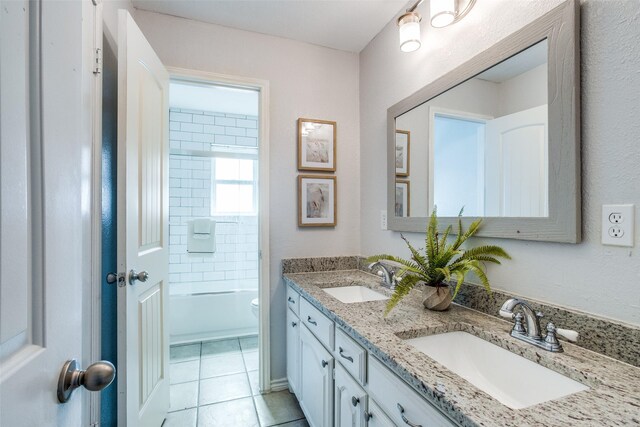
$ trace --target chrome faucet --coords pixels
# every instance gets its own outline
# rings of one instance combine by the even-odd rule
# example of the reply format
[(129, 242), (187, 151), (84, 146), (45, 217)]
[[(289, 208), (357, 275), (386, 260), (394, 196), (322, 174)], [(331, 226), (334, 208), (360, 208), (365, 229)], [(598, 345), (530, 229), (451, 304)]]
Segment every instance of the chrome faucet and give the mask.
[(377, 275), (382, 278), (382, 285), (390, 289), (395, 289), (396, 283), (396, 279), (394, 271), (380, 262), (376, 261), (368, 265), (369, 270), (373, 271), (376, 267), (378, 270)]
[[(577, 341), (579, 334), (575, 331), (557, 328), (552, 322), (548, 323), (546, 328), (547, 332), (545, 338), (542, 337), (539, 319), (543, 317), (542, 312), (535, 312), (527, 302), (519, 299), (511, 298), (506, 301), (502, 306), (499, 312), (500, 316), (515, 320), (514, 326), (511, 331), (511, 336), (552, 352), (561, 352), (564, 350), (556, 338), (556, 334), (560, 335), (573, 342)], [(514, 309), (519, 306), (524, 313), (514, 313)], [(526, 329), (523, 323), (523, 316), (526, 321)]]

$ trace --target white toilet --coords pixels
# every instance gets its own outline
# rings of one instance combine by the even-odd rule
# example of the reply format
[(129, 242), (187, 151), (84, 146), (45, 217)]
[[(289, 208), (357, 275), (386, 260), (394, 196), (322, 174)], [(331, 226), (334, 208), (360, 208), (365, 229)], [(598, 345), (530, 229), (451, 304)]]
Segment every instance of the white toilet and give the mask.
[(259, 300), (260, 299), (256, 298), (252, 300), (250, 304), (251, 306), (251, 310), (253, 314), (256, 318), (258, 317), (259, 307)]

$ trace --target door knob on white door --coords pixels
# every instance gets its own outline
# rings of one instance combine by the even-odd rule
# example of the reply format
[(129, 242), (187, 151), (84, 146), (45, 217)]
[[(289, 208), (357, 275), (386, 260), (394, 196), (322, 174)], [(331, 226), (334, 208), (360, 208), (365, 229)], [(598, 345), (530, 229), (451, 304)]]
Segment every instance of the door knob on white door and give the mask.
[(132, 286), (136, 281), (145, 282), (146, 282), (149, 277), (149, 275), (146, 271), (136, 272), (135, 270), (131, 270), (129, 274), (129, 282)]
[(73, 359), (67, 361), (64, 365), (61, 372), (58, 383), (57, 396), (60, 403), (66, 403), (70, 398), (74, 390), (83, 385), (88, 391), (100, 391), (107, 387), (114, 379), (116, 375), (116, 370), (113, 364), (107, 361), (100, 361), (92, 364), (85, 370), (79, 369), (77, 360)]

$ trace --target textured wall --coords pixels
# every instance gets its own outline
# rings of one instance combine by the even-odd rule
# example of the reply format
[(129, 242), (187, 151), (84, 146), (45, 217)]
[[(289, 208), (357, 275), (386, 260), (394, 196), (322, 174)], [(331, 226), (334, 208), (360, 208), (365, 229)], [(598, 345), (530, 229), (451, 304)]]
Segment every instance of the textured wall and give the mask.
[[(640, 200), (640, 128), (638, 94), (640, 90), (640, 0), (585, 0), (582, 5), (582, 163), (583, 185), (583, 242), (577, 245), (486, 239), (482, 241), (501, 245), (513, 255), (513, 260), (489, 271), (494, 287), (524, 296), (640, 325), (640, 261), (637, 248), (640, 243), (640, 227), (636, 226), (636, 249), (601, 246), (600, 241), (601, 204), (606, 203), (636, 203), (636, 225)], [(452, 27), (436, 30), (423, 23), (423, 46), (418, 52), (403, 54), (398, 47), (396, 25), (391, 21), (360, 54), (361, 195), (361, 248), (364, 255), (383, 251), (401, 255), (408, 254), (398, 232), (379, 230), (379, 213), (386, 207), (386, 154), (386, 109), (557, 5), (560, 1), (545, 0), (535, 1), (492, 0), (478, 3), (465, 19)], [(410, 240), (420, 243), (420, 235), (409, 233)]]
[[(154, 49), (165, 65), (270, 80), (270, 207), (269, 211), (270, 225), (271, 325), (272, 379), (285, 378), (285, 290), (281, 275), (281, 259), (295, 256), (352, 255), (360, 252), (359, 182), (358, 55), (285, 39), (143, 11), (136, 11), (135, 20)], [(334, 228), (299, 229), (297, 225), (296, 154), (296, 119), (304, 117), (337, 121), (337, 165), (338, 225)]]

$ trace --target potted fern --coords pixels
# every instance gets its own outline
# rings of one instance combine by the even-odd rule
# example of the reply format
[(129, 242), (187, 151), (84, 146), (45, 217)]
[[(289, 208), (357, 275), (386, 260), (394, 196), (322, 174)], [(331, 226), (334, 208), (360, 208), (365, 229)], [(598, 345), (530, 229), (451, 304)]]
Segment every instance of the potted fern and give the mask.
[[(449, 308), (452, 300), (457, 294), (468, 272), (472, 272), (476, 274), (487, 292), (491, 293), (490, 283), (485, 273), (483, 263), (488, 262), (500, 264), (499, 258), (511, 259), (509, 255), (499, 246), (487, 245), (462, 250), (461, 245), (470, 237), (476, 233), (480, 227), (482, 219), (474, 220), (467, 230), (463, 231), (462, 220), (462, 209), (458, 216), (458, 231), (456, 239), (449, 242), (447, 240), (452, 230), (452, 225), (448, 226), (441, 236), (438, 232), (438, 223), (436, 209), (434, 209), (427, 226), (424, 253), (412, 246), (408, 239), (401, 235), (408, 247), (411, 254), (410, 260), (386, 254), (370, 256), (367, 261), (372, 262), (386, 260), (398, 265), (399, 269), (396, 274), (398, 280), (395, 290), (386, 307), (385, 316), (418, 284), (423, 284), (423, 305), (428, 309), (439, 311), (443, 311)], [(449, 282), (454, 277), (457, 282), (452, 296), (450, 291)]]

